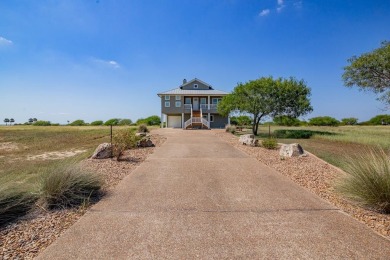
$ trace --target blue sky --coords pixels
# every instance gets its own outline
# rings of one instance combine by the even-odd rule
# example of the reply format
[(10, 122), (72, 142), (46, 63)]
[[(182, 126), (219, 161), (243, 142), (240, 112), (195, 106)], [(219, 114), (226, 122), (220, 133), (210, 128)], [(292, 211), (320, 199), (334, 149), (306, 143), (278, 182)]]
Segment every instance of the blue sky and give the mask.
[(341, 77), (348, 58), (378, 48), (382, 40), (390, 40), (390, 1), (380, 0), (208, 0), (44, 0), (1, 0), (0, 8), (0, 118), (14, 118), (18, 124), (25, 122), (31, 117), (59, 123), (81, 119), (88, 122), (116, 117), (136, 119), (154, 114), (160, 115), (160, 103), (156, 94), (179, 86), (184, 78), (190, 80), (196, 77), (221, 90), (230, 91), (239, 83), (264, 76), (283, 77), (293, 76), (299, 79), (304, 79), (312, 90), (312, 104), (315, 111), (304, 118), (327, 115), (340, 119), (344, 117), (357, 117), (362, 121), (387, 111), (383, 111), (384, 105), (375, 100), (375, 95), (344, 87)]

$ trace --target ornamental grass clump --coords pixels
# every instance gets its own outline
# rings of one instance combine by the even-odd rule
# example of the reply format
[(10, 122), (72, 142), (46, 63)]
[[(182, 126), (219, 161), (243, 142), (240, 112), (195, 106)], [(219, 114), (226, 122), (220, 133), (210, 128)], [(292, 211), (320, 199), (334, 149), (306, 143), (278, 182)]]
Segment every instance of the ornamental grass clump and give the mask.
[(231, 132), (229, 133), (235, 134), (236, 132), (236, 126), (234, 125), (227, 125), (225, 129), (226, 131), (227, 132)]
[(138, 128), (137, 132), (140, 133), (148, 133), (149, 131), (149, 130), (146, 124), (142, 124), (138, 126)]
[(58, 167), (53, 168), (44, 174), (41, 184), (40, 199), (40, 204), (49, 209), (77, 207), (78, 206), (87, 204), (98, 199), (102, 195), (101, 188), (103, 184), (102, 178), (98, 175), (87, 171), (76, 165), (73, 164), (69, 165), (61, 165)]
[(135, 132), (129, 129), (125, 129), (118, 131), (113, 137), (113, 153), (114, 155), (117, 159), (119, 161), (125, 150), (137, 147), (137, 143), (140, 139), (140, 137), (135, 134)]
[(264, 148), (269, 149), (276, 149), (278, 145), (277, 140), (274, 138), (271, 137), (263, 140), (262, 139), (262, 143), (261, 143)]
[(0, 226), (4, 225), (26, 214), (31, 210), (34, 205), (36, 198), (33, 194), (22, 190), (17, 189), (16, 187), (0, 187)]
[(368, 149), (363, 151), (359, 155), (349, 158), (346, 165), (346, 174), (341, 177), (336, 184), (336, 190), (342, 195), (361, 206), (383, 213), (390, 214), (390, 157), (384, 150), (380, 148)]

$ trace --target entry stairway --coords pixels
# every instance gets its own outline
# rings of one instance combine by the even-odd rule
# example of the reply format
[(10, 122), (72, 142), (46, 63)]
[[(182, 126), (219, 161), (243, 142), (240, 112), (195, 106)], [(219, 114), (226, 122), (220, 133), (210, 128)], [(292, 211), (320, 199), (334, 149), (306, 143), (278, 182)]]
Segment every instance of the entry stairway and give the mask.
[(204, 118), (203, 119), (202, 109), (201, 109), (198, 111), (193, 111), (191, 107), (191, 115), (190, 119), (186, 121), (184, 125), (184, 129), (210, 129), (210, 122)]

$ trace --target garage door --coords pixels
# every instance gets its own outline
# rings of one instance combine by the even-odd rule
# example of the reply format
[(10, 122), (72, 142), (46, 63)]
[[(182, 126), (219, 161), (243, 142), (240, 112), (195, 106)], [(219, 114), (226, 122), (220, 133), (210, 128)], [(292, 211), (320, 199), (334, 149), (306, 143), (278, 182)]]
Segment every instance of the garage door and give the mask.
[(173, 128), (181, 128), (181, 116), (168, 116), (168, 127)]

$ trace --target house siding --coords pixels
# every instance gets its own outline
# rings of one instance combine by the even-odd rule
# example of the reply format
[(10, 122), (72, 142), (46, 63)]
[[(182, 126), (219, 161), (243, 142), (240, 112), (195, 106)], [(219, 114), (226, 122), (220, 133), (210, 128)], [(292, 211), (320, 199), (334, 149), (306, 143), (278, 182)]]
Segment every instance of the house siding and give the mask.
[(178, 114), (184, 112), (184, 108), (183, 104), (184, 102), (184, 98), (182, 95), (180, 98), (181, 103), (181, 107), (176, 107), (175, 104), (176, 100), (175, 97), (177, 96), (172, 95), (170, 98), (169, 103), (170, 101), (170, 107), (165, 107), (165, 102), (169, 100), (165, 100), (165, 96), (162, 96), (161, 99), (161, 109), (162, 113), (167, 114)]
[(218, 114), (210, 114), (214, 116), (214, 121), (212, 122), (210, 122), (210, 128), (225, 128), (225, 127), (228, 123), (228, 118), (226, 117), (224, 117)]
[[(184, 84), (182, 87), (183, 90), (208, 90), (209, 88), (209, 86), (202, 83), (196, 80), (193, 82)], [(194, 88), (194, 84), (197, 84), (198, 86), (198, 88)]]

